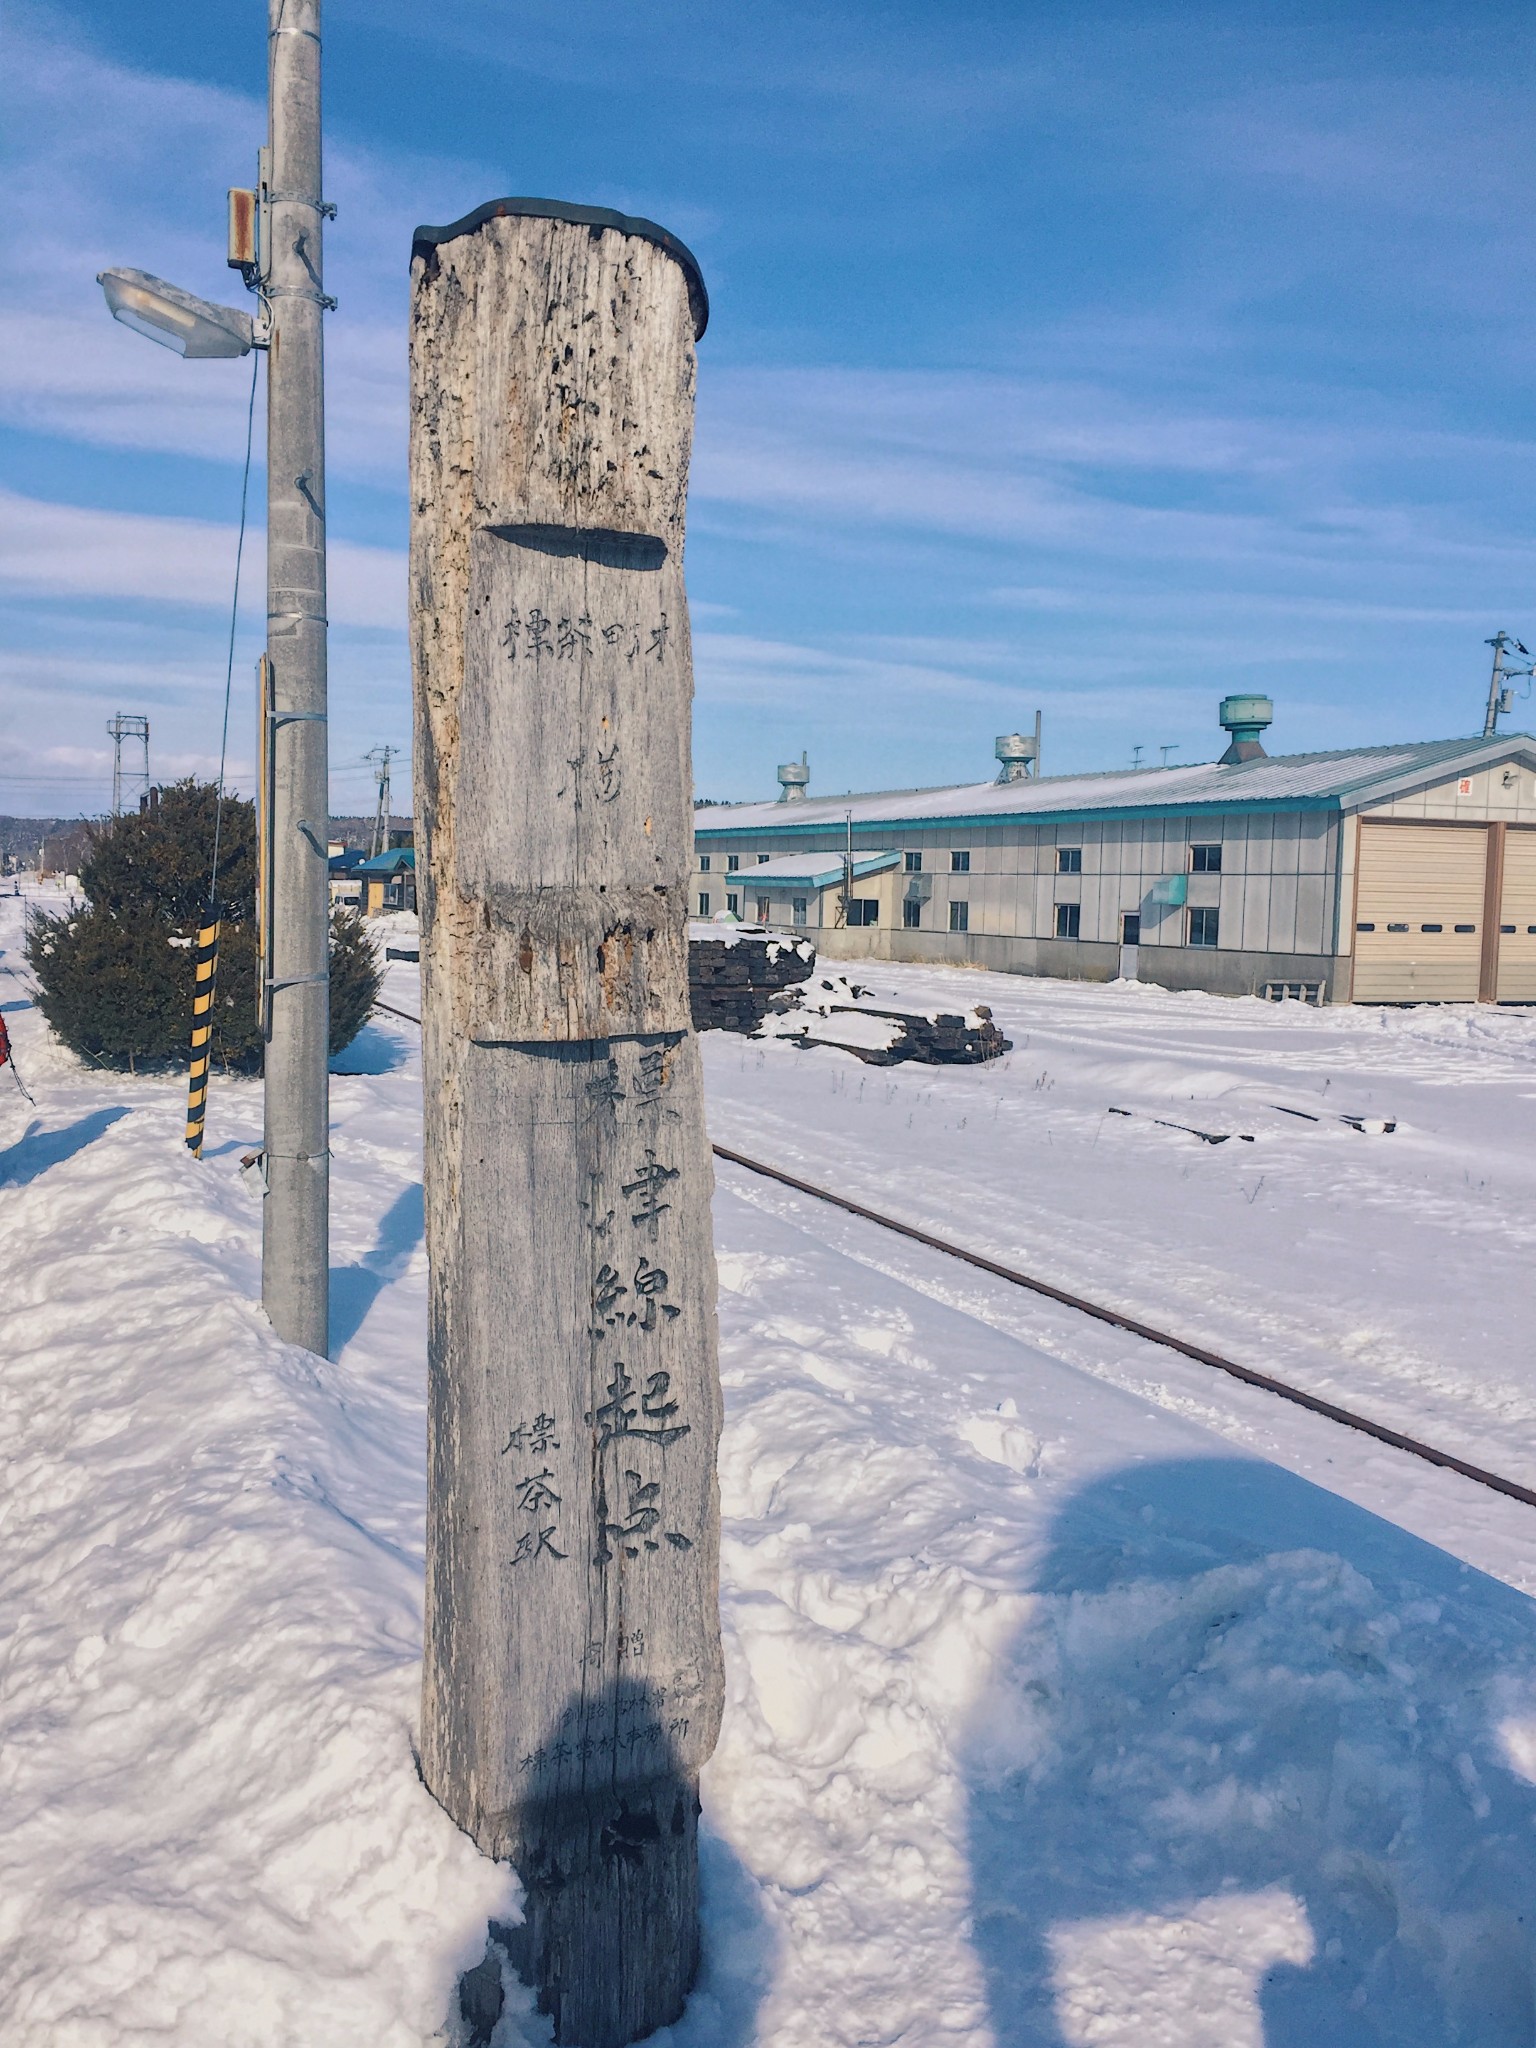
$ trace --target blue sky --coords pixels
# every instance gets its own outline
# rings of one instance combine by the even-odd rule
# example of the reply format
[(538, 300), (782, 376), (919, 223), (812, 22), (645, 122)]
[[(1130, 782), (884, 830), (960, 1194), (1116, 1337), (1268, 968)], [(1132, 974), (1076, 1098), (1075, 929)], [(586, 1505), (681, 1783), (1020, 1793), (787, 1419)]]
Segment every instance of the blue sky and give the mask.
[[(1275, 751), (1437, 736), (1478, 728), (1492, 631), (1533, 632), (1533, 39), (1525, 6), (1365, 6), (863, 4), (327, 0), (328, 285), (341, 301), (327, 331), (332, 580), (333, 810), (367, 804), (369, 746), (408, 746), (404, 335), (410, 231), (504, 193), (550, 194), (652, 216), (694, 247), (710, 285), (687, 554), (697, 660), (696, 783), (716, 798), (773, 794), (773, 763), (808, 748), (815, 791), (984, 778), (995, 734), (1045, 714), (1047, 770), (1129, 765), (1133, 744), (1209, 759), (1218, 697), (1230, 687), (1272, 691)], [(180, 362), (107, 319), (93, 276), (107, 262), (133, 263), (225, 300), (242, 297), (222, 259), (224, 187), (251, 181), (265, 117), (262, 0), (133, 0), (51, 9), (23, 3), (6, 11), (0, 345), (0, 810), (98, 810), (108, 800), (112, 712), (148, 714), (157, 776), (209, 771), (215, 761), (249, 364)], [(249, 784), (250, 668), (260, 645), (261, 557), (248, 555), (232, 745), (237, 781)]]

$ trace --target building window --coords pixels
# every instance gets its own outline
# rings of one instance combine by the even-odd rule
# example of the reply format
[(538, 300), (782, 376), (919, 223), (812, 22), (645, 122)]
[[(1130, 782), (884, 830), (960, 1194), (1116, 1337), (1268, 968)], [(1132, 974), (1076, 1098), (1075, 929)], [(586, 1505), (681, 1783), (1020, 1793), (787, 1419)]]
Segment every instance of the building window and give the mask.
[(697, 898), (698, 912), (699, 917), (708, 917), (710, 913), (711, 898), (708, 892), (700, 892)]
[(1191, 845), (1191, 872), (1199, 874), (1219, 874), (1222, 870), (1222, 845), (1205, 843)]
[(1121, 944), (1135, 947), (1140, 941), (1140, 926), (1141, 920), (1139, 912), (1129, 912), (1122, 915), (1121, 924)]
[(1191, 947), (1212, 948), (1218, 946), (1219, 928), (1219, 913), (1215, 907), (1194, 907), (1189, 910), (1189, 929), (1188, 942)]
[(951, 850), (950, 859), (950, 870), (954, 873), (968, 873), (970, 869), (970, 851), (966, 849)]
[(770, 918), (771, 908), (770, 897), (759, 895), (756, 900), (756, 921), (760, 924), (767, 924)]
[(850, 927), (876, 926), (878, 922), (878, 899), (851, 899), (848, 905), (848, 916), (847, 921)]
[(699, 870), (703, 873), (709, 873), (711, 869), (711, 856), (707, 853), (699, 855)]
[(792, 923), (797, 926), (805, 926), (807, 922), (807, 899), (803, 897), (793, 897), (792, 902)]
[(727, 855), (727, 868), (729, 872), (738, 872), (740, 865), (740, 855), (732, 854)]
[(903, 927), (910, 930), (920, 928), (922, 904), (918, 899), (906, 899), (903, 903)]
[(756, 855), (757, 865), (767, 864), (771, 856), (766, 853), (759, 853)]
[(1057, 903), (1056, 908), (1056, 938), (1077, 940), (1080, 933), (1080, 905), (1072, 903)]
[(727, 910), (730, 914), (739, 916), (740, 908), (740, 898), (737, 892), (728, 892), (726, 899)]
[(1078, 847), (1064, 847), (1057, 848), (1057, 872), (1064, 874), (1080, 874), (1082, 870), (1082, 849)]
[(949, 903), (949, 930), (953, 933), (968, 933), (968, 901), (956, 900)]
[(904, 871), (908, 874), (922, 873), (923, 861), (923, 856), (921, 851), (905, 851), (904, 856)]

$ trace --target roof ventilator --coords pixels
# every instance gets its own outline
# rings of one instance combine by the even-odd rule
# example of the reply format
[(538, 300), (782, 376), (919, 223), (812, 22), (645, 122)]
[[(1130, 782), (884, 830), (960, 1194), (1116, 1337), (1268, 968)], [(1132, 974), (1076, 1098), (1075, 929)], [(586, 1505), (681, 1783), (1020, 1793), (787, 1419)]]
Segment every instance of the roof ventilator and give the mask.
[(1265, 695), (1242, 693), (1225, 696), (1220, 705), (1219, 721), (1231, 738), (1228, 747), (1218, 765), (1229, 765), (1267, 757), (1260, 735), (1273, 721), (1273, 701)]
[(799, 761), (778, 764), (776, 775), (781, 787), (780, 803), (802, 802), (806, 796), (809, 780), (808, 756), (804, 751)]

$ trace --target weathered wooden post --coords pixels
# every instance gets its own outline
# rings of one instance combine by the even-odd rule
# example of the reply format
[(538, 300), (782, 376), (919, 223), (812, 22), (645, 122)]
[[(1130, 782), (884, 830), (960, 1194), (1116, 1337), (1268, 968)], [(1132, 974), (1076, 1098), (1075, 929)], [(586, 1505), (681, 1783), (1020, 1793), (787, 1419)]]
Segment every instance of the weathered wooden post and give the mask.
[(686, 887), (691, 847), (690, 652), (682, 553), (698, 337), (708, 309), (695, 260), (659, 227), (602, 210), (504, 199), (448, 227), (419, 229), (412, 256), (412, 562), (418, 872), (423, 943), (427, 1238), (431, 1267), (427, 1600), (422, 1762), (427, 1785), (486, 1854), (514, 1862), (530, 1894), (524, 1961), (561, 2042), (615, 2048), (677, 2017), (697, 1967), (697, 1773), (715, 1744), (722, 1703), (715, 1456), (720, 1417), (709, 1205), (712, 1177), (687, 989)]

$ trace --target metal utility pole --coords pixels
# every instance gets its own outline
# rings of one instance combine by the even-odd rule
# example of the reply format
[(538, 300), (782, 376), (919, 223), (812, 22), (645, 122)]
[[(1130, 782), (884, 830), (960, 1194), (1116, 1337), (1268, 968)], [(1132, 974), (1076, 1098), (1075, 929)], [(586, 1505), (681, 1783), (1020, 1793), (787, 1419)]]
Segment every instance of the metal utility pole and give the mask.
[(141, 774), (130, 774), (129, 780), (146, 793), (150, 785), (149, 770), (149, 726), (147, 717), (118, 713), (105, 729), (114, 741), (114, 758), (112, 812), (115, 817), (123, 813), (123, 792), (124, 782), (122, 752), (124, 738), (142, 741), (143, 765)]
[(272, 691), (264, 736), (271, 792), (269, 862), (272, 915), (263, 993), (266, 1018), (263, 1243), (263, 1304), (278, 1335), (323, 1355), (328, 1345), (328, 956), (329, 952), (326, 562), (322, 347), (323, 275), (321, 163), (320, 0), (269, 0), (269, 144), (261, 159), (262, 292), (270, 312), (268, 371), (268, 651)]
[[(1511, 711), (1513, 707), (1513, 694), (1507, 685), (1511, 676), (1530, 676), (1536, 664), (1525, 645), (1501, 629), (1494, 637), (1485, 643), (1495, 649), (1482, 737), (1486, 739), (1496, 735), (1498, 717)], [(1526, 659), (1526, 665), (1522, 667), (1507, 660), (1506, 656), (1510, 648)]]
[(396, 750), (387, 744), (370, 750), (366, 758), (375, 764), (378, 789), (375, 820), (370, 846), (370, 858), (387, 850), (391, 813), (390, 784), (390, 763)]

